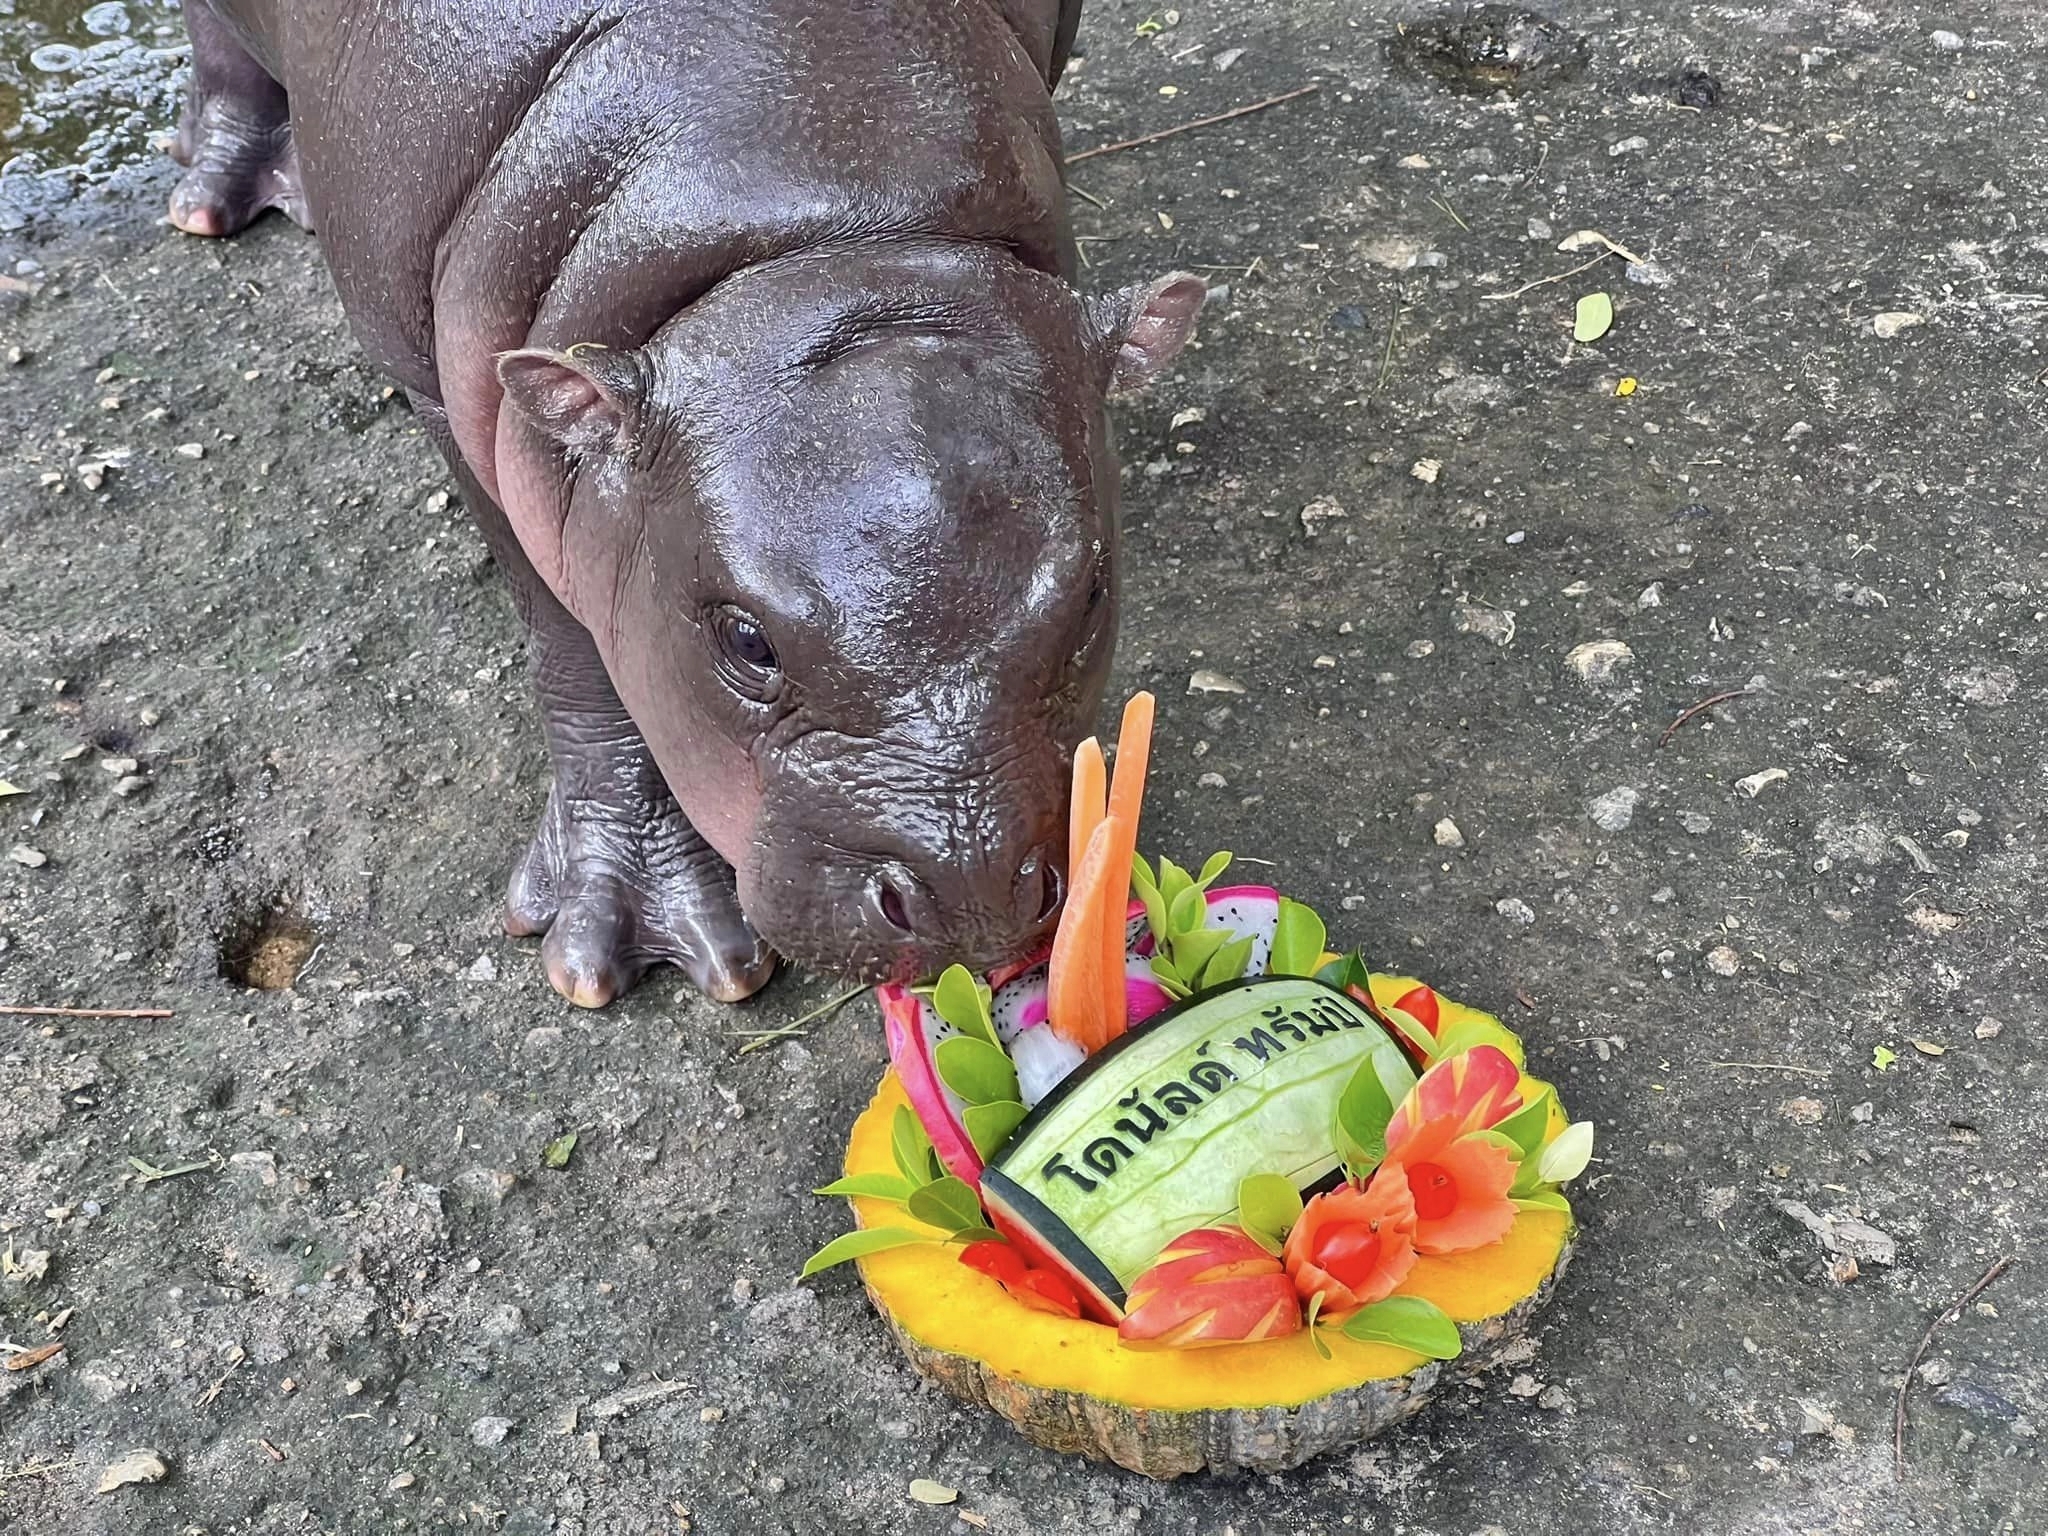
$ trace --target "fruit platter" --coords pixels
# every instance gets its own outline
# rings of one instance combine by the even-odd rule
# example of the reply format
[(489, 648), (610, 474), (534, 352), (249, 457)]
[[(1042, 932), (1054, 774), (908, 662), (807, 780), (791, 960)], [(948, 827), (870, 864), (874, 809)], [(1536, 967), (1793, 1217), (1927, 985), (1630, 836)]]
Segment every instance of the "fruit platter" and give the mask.
[(958, 1396), (999, 1413), (1036, 1444), (1111, 1461), (1148, 1476), (1279, 1471), (1371, 1436), (1418, 1410), (1434, 1392), (1508, 1359), (1569, 1257), (1575, 1222), (1563, 1189), (1589, 1164), (1593, 1127), (1567, 1118), (1552, 1086), (1526, 1075), (1521, 1043), (1499, 1020), (1333, 949), (1317, 913), (1266, 885), (1225, 883), (1233, 859), (1220, 853), (1193, 870), (1137, 852), (1154, 701), (1139, 693), (1125, 710), (1112, 783), (1098, 741), (1076, 753), (1070, 841), (1071, 892), (1048, 953), (984, 977), (955, 966), (930, 985), (878, 988), (892, 1064), (849, 1138), (842, 1177), (818, 1192), (850, 1201), (855, 1226), (811, 1259), (806, 1276), (851, 1261), (913, 1365)]

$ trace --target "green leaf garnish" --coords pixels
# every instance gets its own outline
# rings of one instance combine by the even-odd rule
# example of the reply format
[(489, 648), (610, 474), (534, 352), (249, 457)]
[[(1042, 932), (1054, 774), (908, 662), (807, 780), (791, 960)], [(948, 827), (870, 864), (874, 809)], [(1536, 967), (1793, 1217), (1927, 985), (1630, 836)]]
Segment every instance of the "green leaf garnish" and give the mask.
[(859, 1174), (844, 1177), (814, 1191), (815, 1195), (846, 1197), (875, 1198), (901, 1202), (907, 1200), (913, 1189), (909, 1182), (894, 1175), (882, 1174)]
[(1220, 851), (1212, 855), (1204, 864), (1197, 881), (1200, 888), (1206, 892), (1228, 868), (1233, 860), (1233, 855), (1226, 851)]
[(1594, 1143), (1594, 1125), (1589, 1121), (1579, 1121), (1572, 1124), (1539, 1153), (1537, 1160), (1540, 1174), (1546, 1184), (1557, 1185), (1567, 1183), (1581, 1174), (1590, 1161)]
[(1413, 1086), (1413, 1080), (1389, 1082), (1380, 1069), (1384, 1060), (1389, 1067), (1400, 1067), (1405, 1077), (1405, 1064), (1390, 1059), (1394, 1053), (1376, 1051), (1368, 1054), (1354, 1071), (1334, 1108), (1335, 1143), (1354, 1175), (1366, 1175), (1385, 1159), (1385, 1132), (1397, 1106)]
[(963, 1123), (980, 1156), (988, 1160), (1009, 1138), (1029, 1112), (1025, 1105), (1015, 1100), (999, 1100), (967, 1106), (962, 1112)]
[(1019, 1091), (1016, 1071), (1007, 1054), (998, 1046), (967, 1034), (942, 1040), (934, 1053), (934, 1062), (941, 1080), (967, 1104), (982, 1104), (1018, 1099)]
[(1301, 1215), (1303, 1204), (1299, 1191), (1291, 1180), (1282, 1175), (1266, 1173), (1250, 1175), (1241, 1180), (1238, 1187), (1238, 1214), (1240, 1227), (1254, 1236), (1267, 1236), (1277, 1241), (1283, 1239)]
[(844, 1262), (910, 1244), (932, 1241), (928, 1234), (897, 1228), (873, 1228), (846, 1233), (835, 1239), (808, 1260), (800, 1273), (800, 1278), (806, 1278)]
[(913, 1111), (906, 1105), (899, 1105), (892, 1120), (891, 1133), (892, 1154), (899, 1170), (908, 1184), (915, 1188), (930, 1182), (929, 1161), (932, 1151), (928, 1137)]
[(1207, 913), (1206, 902), (1202, 891), (1191, 883), (1183, 888), (1177, 896), (1171, 899), (1168, 908), (1168, 925), (1170, 937), (1176, 938), (1193, 933), (1203, 928)]
[(1433, 1359), (1448, 1360), (1461, 1354), (1462, 1343), (1456, 1323), (1436, 1305), (1420, 1297), (1394, 1297), (1353, 1312), (1341, 1326), (1346, 1336), (1361, 1342), (1389, 1344)]
[(1324, 1300), (1325, 1292), (1317, 1291), (1310, 1298), (1306, 1307), (1304, 1323), (1313, 1344), (1321, 1358), (1327, 1361), (1333, 1358), (1332, 1352), (1319, 1331), (1319, 1320)]
[(963, 966), (955, 964), (942, 973), (932, 992), (933, 1005), (943, 1019), (964, 1035), (996, 1048), (999, 1044), (991, 1019), (988, 988)]
[(947, 1175), (915, 1191), (909, 1197), (905, 1208), (913, 1218), (951, 1233), (967, 1227), (987, 1225), (975, 1191), (958, 1177)]
[(1492, 1128), (1517, 1145), (1520, 1157), (1525, 1158), (1534, 1153), (1541, 1144), (1549, 1124), (1553, 1093), (1547, 1086), (1519, 1110)]
[(1279, 913), (1268, 971), (1272, 975), (1313, 976), (1321, 966), (1327, 935), (1325, 924), (1315, 911), (1304, 904), (1283, 897), (1279, 904)]
[(1255, 945), (1255, 937), (1246, 934), (1223, 945), (1203, 970), (1200, 985), (1206, 989), (1242, 979)]
[(1571, 1210), (1569, 1202), (1563, 1194), (1554, 1189), (1539, 1189), (1533, 1194), (1514, 1198), (1514, 1203), (1519, 1209), (1559, 1211), (1569, 1214)]

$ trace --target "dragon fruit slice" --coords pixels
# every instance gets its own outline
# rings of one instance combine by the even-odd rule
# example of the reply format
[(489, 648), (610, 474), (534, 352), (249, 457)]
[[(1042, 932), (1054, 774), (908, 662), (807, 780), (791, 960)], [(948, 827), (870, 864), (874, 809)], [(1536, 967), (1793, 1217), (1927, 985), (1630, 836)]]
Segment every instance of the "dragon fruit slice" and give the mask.
[(928, 1002), (904, 986), (893, 983), (877, 988), (891, 1060), (908, 1098), (947, 1171), (971, 1184), (979, 1181), (983, 1163), (962, 1121), (963, 1103), (945, 1084), (936, 1069), (935, 1054), (940, 1042), (960, 1032), (944, 1020)]

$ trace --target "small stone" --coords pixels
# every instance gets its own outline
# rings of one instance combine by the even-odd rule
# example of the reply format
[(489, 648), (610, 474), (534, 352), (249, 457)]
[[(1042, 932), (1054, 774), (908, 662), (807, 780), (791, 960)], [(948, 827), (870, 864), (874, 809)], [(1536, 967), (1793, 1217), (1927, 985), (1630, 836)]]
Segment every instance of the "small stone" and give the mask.
[(958, 1490), (929, 1479), (913, 1479), (908, 1488), (908, 1495), (914, 1502), (934, 1506), (946, 1506), (957, 1502), (959, 1495)]
[(1529, 1398), (1538, 1396), (1543, 1390), (1543, 1386), (1529, 1373), (1519, 1373), (1513, 1379), (1508, 1388), (1510, 1394), (1519, 1398)]
[(1825, 1106), (1818, 1100), (1803, 1096), (1790, 1099), (1781, 1104), (1779, 1111), (1782, 1117), (1795, 1124), (1812, 1125), (1820, 1123), (1825, 1118)]
[(1241, 47), (1224, 50), (1214, 55), (1210, 62), (1212, 67), (1220, 72), (1228, 71), (1242, 58), (1246, 50)]
[(707, 1425), (721, 1422), (726, 1416), (726, 1411), (723, 1407), (715, 1406), (708, 1406), (700, 1409), (700, 1422)]
[(1779, 767), (1771, 767), (1736, 781), (1736, 787), (1752, 799), (1758, 797), (1764, 789), (1773, 784), (1786, 781), (1790, 778), (1788, 771)]
[(1705, 964), (1710, 971), (1722, 977), (1732, 977), (1738, 974), (1740, 967), (1740, 957), (1737, 951), (1726, 945), (1720, 945), (1709, 951), (1705, 958)]
[(177, 446), (173, 451), (179, 456), (194, 460), (203, 458), (206, 450), (203, 444), (196, 442), (188, 442)]
[(463, 979), (473, 982), (495, 982), (498, 974), (494, 961), (490, 955), (479, 955), (462, 973)]
[(1433, 641), (1426, 639), (1419, 639), (1409, 643), (1405, 650), (1405, 654), (1408, 659), (1425, 659), (1434, 653), (1435, 647)]
[(1333, 498), (1325, 496), (1314, 499), (1301, 508), (1299, 516), (1305, 531), (1311, 536), (1316, 536), (1323, 524), (1347, 518), (1349, 514), (1343, 506)]
[(1978, 1022), (1973, 1031), (1976, 1039), (1985, 1040), (1996, 1038), (2004, 1028), (2003, 1022), (1995, 1017), (1987, 1015)]
[(472, 1443), (480, 1447), (493, 1447), (503, 1443), (513, 1427), (513, 1421), (508, 1418), (496, 1416), (485, 1416), (473, 1421), (469, 1432)]
[(1906, 329), (1924, 324), (1925, 318), (1921, 313), (1909, 311), (1889, 311), (1874, 315), (1871, 328), (1878, 338), (1890, 339)]
[(1479, 635), (1502, 647), (1511, 644), (1518, 628), (1513, 612), (1469, 602), (1459, 602), (1456, 612), (1456, 626), (1461, 633)]
[(1418, 153), (1405, 156), (1396, 162), (1396, 166), (1401, 169), (1422, 170), (1432, 169), (1433, 164), (1427, 157)]
[(1631, 825), (1636, 808), (1641, 798), (1641, 792), (1630, 786), (1621, 786), (1586, 801), (1586, 812), (1595, 825), (1606, 831), (1615, 832), (1624, 831)]
[(1312, 664), (1316, 669), (1327, 670), (1333, 669), (1339, 664), (1337, 659), (1334, 655), (1324, 654), (1316, 657)]
[(1634, 653), (1627, 643), (1616, 639), (1602, 639), (1581, 644), (1568, 652), (1565, 661), (1568, 668), (1592, 691), (1612, 694), (1619, 691), (1625, 686), (1622, 674), (1634, 664)]
[(1191, 674), (1187, 688), (1188, 694), (1213, 693), (1242, 695), (1247, 691), (1242, 684), (1219, 672), (1207, 669), (1200, 669)]
[(1654, 582), (1642, 590), (1635, 601), (1639, 609), (1655, 609), (1664, 605), (1664, 588), (1662, 582)]
[(1874, 1104), (1870, 1101), (1863, 1101), (1852, 1107), (1849, 1112), (1849, 1118), (1856, 1123), (1870, 1123), (1874, 1118)]
[(48, 862), (48, 856), (40, 850), (25, 844), (16, 844), (9, 849), (9, 858), (17, 864), (30, 869), (43, 868)]
[(1804, 1436), (1827, 1435), (1835, 1426), (1835, 1416), (1824, 1406), (1809, 1399), (1799, 1399), (1797, 1403), (1798, 1415), (1797, 1432)]
[(1939, 1357), (1924, 1360), (1917, 1368), (1917, 1373), (1922, 1381), (1931, 1386), (1943, 1386), (1953, 1378), (1953, 1365), (1949, 1360)]
[(1713, 823), (1709, 815), (1696, 811), (1686, 811), (1680, 813), (1680, 822), (1683, 829), (1688, 835), (1699, 836), (1711, 831)]
[(1938, 51), (1949, 52), (1962, 52), (1966, 46), (1965, 40), (1956, 33), (1943, 29), (1931, 31), (1928, 37), (1929, 44)]
[(1442, 467), (1441, 461), (1433, 458), (1423, 458), (1418, 460), (1411, 466), (1410, 473), (1412, 477), (1426, 484), (1437, 483)]
[(1549, 221), (1539, 217), (1532, 216), (1527, 219), (1525, 227), (1527, 238), (1533, 241), (1548, 242), (1554, 237), (1554, 230)]
[(162, 1456), (152, 1449), (138, 1448), (127, 1452), (110, 1463), (104, 1470), (96, 1488), (97, 1493), (105, 1495), (125, 1486), (158, 1483), (168, 1476), (169, 1468)]
[(1562, 589), (1561, 595), (1569, 599), (1577, 599), (1582, 598), (1590, 593), (1592, 589), (1590, 582), (1578, 580)]
[(1212, 771), (1200, 775), (1197, 781), (1199, 787), (1214, 789), (1220, 789), (1228, 787), (1228, 781), (1222, 774)]
[(1949, 675), (1944, 681), (1951, 696), (1963, 702), (1988, 707), (1999, 707), (2011, 702), (2018, 690), (2018, 678), (2014, 669), (2006, 666), (1968, 668)]
[(1675, 888), (1668, 886), (1663, 886), (1652, 893), (1650, 899), (1653, 904), (1662, 905), (1668, 904), (1676, 898)]
[(1451, 848), (1463, 847), (1466, 842), (1461, 830), (1452, 818), (1444, 817), (1438, 821), (1433, 829), (1433, 840), (1437, 846)]
[(1531, 925), (1536, 921), (1536, 915), (1531, 907), (1524, 901), (1519, 898), (1509, 897), (1496, 901), (1495, 908), (1498, 915), (1518, 925), (1524, 926)]
[(1608, 149), (1610, 157), (1617, 158), (1628, 154), (1641, 152), (1650, 148), (1650, 142), (1645, 136), (1637, 135), (1611, 144)]
[(387, 1483), (387, 1489), (394, 1492), (407, 1490), (416, 1484), (416, 1475), (409, 1471), (401, 1471), (390, 1478)]
[(113, 793), (119, 798), (129, 798), (149, 788), (151, 782), (147, 777), (139, 775), (128, 775), (119, 779), (113, 787)]
[(1552, 1385), (1545, 1388), (1537, 1399), (1539, 1408), (1551, 1411), (1562, 1411), (1570, 1408), (1570, 1398), (1560, 1386)]
[(1960, 915), (1939, 910), (1923, 904), (1916, 904), (1907, 914), (1907, 921), (1919, 931), (1930, 936), (1942, 936), (1953, 932), (1963, 925), (1964, 919)]

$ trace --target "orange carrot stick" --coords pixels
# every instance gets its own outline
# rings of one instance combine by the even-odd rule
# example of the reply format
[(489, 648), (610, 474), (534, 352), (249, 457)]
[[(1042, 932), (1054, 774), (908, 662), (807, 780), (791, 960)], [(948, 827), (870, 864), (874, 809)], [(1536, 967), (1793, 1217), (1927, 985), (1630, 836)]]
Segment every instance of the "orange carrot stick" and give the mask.
[(1092, 1054), (1121, 1031), (1113, 1029), (1105, 1005), (1111, 979), (1120, 1013), (1123, 1000), (1121, 949), (1115, 976), (1104, 974), (1105, 947), (1101, 939), (1111, 907), (1120, 923), (1127, 904), (1129, 877), (1127, 862), (1119, 879), (1110, 865), (1121, 830), (1111, 818), (1096, 826), (1071, 877), (1068, 899), (1055, 936), (1048, 977), (1048, 1023), (1060, 1037)]
[(1118, 827), (1118, 839), (1109, 856), (1112, 869), (1121, 872), (1120, 883), (1106, 910), (1101, 937), (1107, 994), (1104, 999), (1106, 1036), (1113, 1039), (1125, 1032), (1128, 1017), (1124, 978), (1131, 870), (1137, 846), (1139, 823), (1155, 717), (1155, 698), (1148, 692), (1138, 692), (1127, 702), (1121, 723), (1115, 769), (1109, 803), (1108, 824)]
[(1073, 764), (1068, 867), (1070, 881), (1076, 876), (1090, 839), (1105, 817), (1107, 781), (1104, 754), (1098, 738), (1090, 737), (1077, 748)]
[(1122, 717), (1114, 778), (1107, 813), (1124, 819), (1135, 852), (1141, 805), (1149, 763), (1149, 753), (1155, 716), (1155, 698), (1148, 692), (1138, 692), (1128, 701)]

